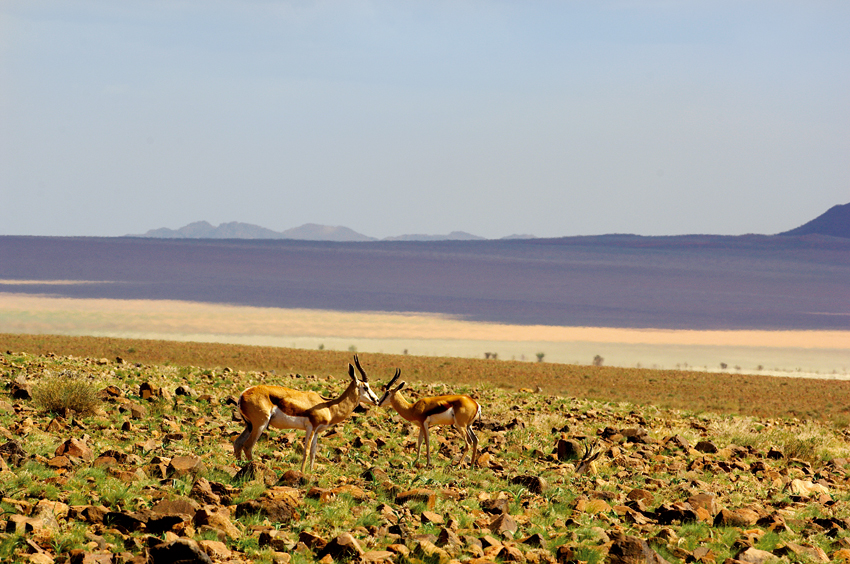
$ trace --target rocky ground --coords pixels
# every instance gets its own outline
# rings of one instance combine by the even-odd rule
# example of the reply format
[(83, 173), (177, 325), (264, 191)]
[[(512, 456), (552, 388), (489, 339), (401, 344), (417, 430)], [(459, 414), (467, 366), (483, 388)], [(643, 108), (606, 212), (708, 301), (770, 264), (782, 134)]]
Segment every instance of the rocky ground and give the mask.
[[(843, 431), (814, 421), (772, 420), (693, 413), (551, 395), (530, 389), (460, 388), (483, 404), (483, 416), (476, 428), (483, 449), (478, 468), (455, 465), (463, 441), (445, 429), (432, 433), (434, 468), (413, 467), (417, 431), (391, 410), (362, 409), (321, 437), (315, 472), (300, 474), (302, 432), (272, 431), (255, 447), (255, 464), (237, 465), (230, 445), (243, 426), (235, 418), (234, 401), (246, 386), (267, 381), (336, 396), (348, 384), (345, 365), (314, 376), (243, 373), (227, 369), (129, 364), (117, 359), (93, 359), (8, 353), (0, 356), (0, 494), (0, 561), (41, 563), (218, 562), (525, 562), (534, 563), (624, 562), (850, 562), (850, 489), (847, 478), (848, 437)], [(46, 381), (74, 377), (88, 380), (100, 401), (92, 415), (45, 412), (32, 397)], [(445, 393), (445, 385), (408, 383), (410, 397)]]

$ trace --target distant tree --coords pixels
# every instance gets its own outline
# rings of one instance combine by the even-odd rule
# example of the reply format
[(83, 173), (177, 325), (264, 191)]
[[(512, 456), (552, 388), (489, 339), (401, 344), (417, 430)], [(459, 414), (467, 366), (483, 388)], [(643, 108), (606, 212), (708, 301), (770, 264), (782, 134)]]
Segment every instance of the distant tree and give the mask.
[(324, 350), (324, 344), (319, 344), (318, 349), (319, 351)]
[(593, 365), (596, 366), (602, 366), (604, 361), (603, 357), (599, 355), (595, 355), (593, 359)]
[(722, 370), (726, 370), (728, 366), (727, 363), (724, 362), (720, 364), (720, 366)]
[(539, 353), (536, 353), (538, 363), (539, 362), (543, 362), (543, 359), (545, 355), (545, 353), (541, 352), (537, 352)]
[(357, 349), (355, 345), (352, 345), (348, 348), (349, 352), (357, 352)]

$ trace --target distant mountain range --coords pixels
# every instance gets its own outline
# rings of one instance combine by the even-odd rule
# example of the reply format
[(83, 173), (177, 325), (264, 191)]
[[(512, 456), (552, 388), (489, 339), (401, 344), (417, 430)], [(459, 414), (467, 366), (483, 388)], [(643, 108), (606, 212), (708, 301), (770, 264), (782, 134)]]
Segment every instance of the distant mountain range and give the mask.
[[(343, 226), (334, 227), (310, 223), (279, 232), (252, 224), (237, 222), (223, 223), (216, 227), (205, 221), (198, 221), (177, 229), (161, 228), (151, 230), (142, 235), (130, 235), (135, 237), (181, 239), (283, 239), (342, 242), (358, 242), (375, 241), (379, 239), (362, 234)], [(797, 228), (778, 234), (784, 236), (816, 234), (835, 237), (850, 238), (850, 203), (834, 206), (825, 213)], [(382, 240), (389, 241), (444, 241), (449, 240), (460, 241), (485, 240), (485, 238), (461, 231), (454, 231), (446, 235), (411, 234), (389, 237)], [(505, 240), (518, 239), (535, 239), (535, 235), (511, 235), (501, 238)]]
[[(138, 237), (180, 239), (283, 239), (344, 242), (375, 241), (379, 239), (361, 234), (349, 228), (341, 226), (328, 226), (310, 223), (280, 232), (275, 231), (256, 225), (238, 222), (221, 223), (218, 227), (204, 221), (198, 221), (177, 229), (162, 228), (150, 230), (142, 235), (129, 235)], [(461, 231), (454, 231), (446, 235), (411, 234), (385, 238), (386, 241), (431, 241), (454, 240), (462, 241), (477, 240), (485, 240), (485, 238)], [(534, 235), (512, 235), (502, 239), (534, 239)]]

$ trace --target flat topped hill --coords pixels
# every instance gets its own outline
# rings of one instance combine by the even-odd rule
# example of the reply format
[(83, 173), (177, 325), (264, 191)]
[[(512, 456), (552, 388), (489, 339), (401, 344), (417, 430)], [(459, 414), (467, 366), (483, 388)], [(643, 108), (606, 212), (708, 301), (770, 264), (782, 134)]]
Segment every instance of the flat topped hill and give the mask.
[[(850, 329), (850, 239), (819, 236), (752, 236), (732, 237), (708, 236), (657, 237), (613, 236), (548, 239), (461, 241), (382, 241), (351, 243), (285, 240), (0, 237), (0, 291), (90, 298), (163, 299), (269, 307), (354, 311), (427, 312), (489, 322), (535, 325), (693, 329)], [(53, 284), (57, 280), (88, 283)]]

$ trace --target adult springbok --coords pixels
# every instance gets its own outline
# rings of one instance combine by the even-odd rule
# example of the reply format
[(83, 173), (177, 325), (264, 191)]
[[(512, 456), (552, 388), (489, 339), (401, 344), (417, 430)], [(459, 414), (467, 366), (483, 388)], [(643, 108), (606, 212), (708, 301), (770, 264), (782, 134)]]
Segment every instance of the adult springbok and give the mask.
[(400, 369), (396, 369), (395, 376), (383, 387), (384, 393), (378, 403), (381, 408), (389, 405), (405, 419), (416, 424), (420, 428), (417, 443), (417, 454), (413, 464), (417, 463), (420, 457), (423, 439), (426, 446), (427, 466), (431, 467), (429, 427), (450, 424), (465, 440), (464, 450), (457, 464), (462, 465), (471, 444), (473, 448), (471, 464), (477, 467), (478, 439), (472, 429), (472, 424), (481, 415), (481, 406), (467, 395), (446, 395), (422, 398), (412, 404), (403, 397), (400, 391), (406, 383), (402, 381), (397, 387), (391, 388), (401, 375)]
[[(240, 461), (243, 451), (248, 462), (252, 460), (252, 450), (258, 439), (268, 427), (305, 430), (304, 455), (300, 471), (304, 472), (309, 457), (309, 473), (313, 468), (319, 434), (327, 428), (346, 419), (361, 402), (377, 405), (379, 399), (369, 386), (367, 376), (361, 370), (362, 380), (356, 377), (353, 366), (349, 364), (349, 375), (352, 382), (338, 398), (328, 399), (312, 391), (300, 391), (280, 386), (268, 385), (259, 385), (251, 387), (242, 392), (238, 404), (239, 410), (245, 424), (245, 429), (234, 442), (234, 455)], [(359, 363), (355, 354), (355, 362)]]

